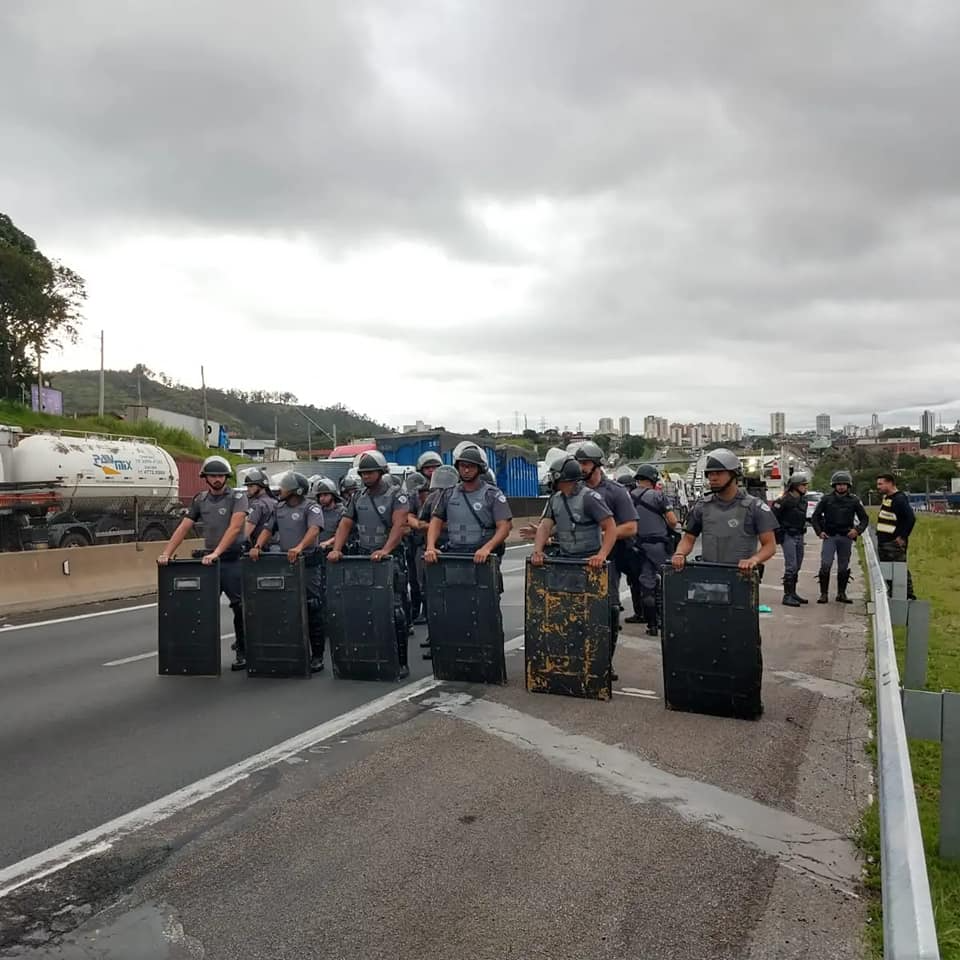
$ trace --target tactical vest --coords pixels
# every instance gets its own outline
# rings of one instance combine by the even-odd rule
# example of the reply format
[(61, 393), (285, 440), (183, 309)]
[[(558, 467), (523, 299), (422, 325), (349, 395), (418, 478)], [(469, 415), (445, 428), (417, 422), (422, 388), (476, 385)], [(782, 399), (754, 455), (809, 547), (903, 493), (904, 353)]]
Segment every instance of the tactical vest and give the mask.
[(373, 495), (367, 490), (362, 491), (356, 498), (356, 521), (357, 539), (361, 550), (372, 552), (382, 549), (386, 543), (393, 524), (394, 490), (391, 488), (384, 492)]
[(737, 498), (732, 508), (721, 509), (712, 497), (704, 498), (702, 505), (702, 530), (701, 535), (703, 560), (707, 562), (734, 564), (753, 555), (757, 544), (757, 534), (748, 534), (745, 527), (753, 497), (746, 496)]
[(329, 508), (323, 508), (324, 528), (320, 536), (321, 541), (327, 540), (333, 538), (336, 532), (339, 522), (343, 515), (343, 508), (340, 504), (336, 504)]
[(561, 493), (554, 494), (551, 506), (555, 525), (555, 535), (558, 546), (564, 555), (572, 557), (587, 557), (595, 555), (600, 549), (602, 542), (602, 536), (600, 524), (584, 515), (585, 498), (589, 491), (585, 485), (581, 485), (579, 490), (567, 498)]
[(451, 490), (447, 503), (446, 515), (447, 533), (450, 546), (455, 550), (478, 548), (494, 535), (496, 526), (492, 511), (486, 503), (487, 484), (482, 483), (476, 491), (465, 491), (460, 484)]

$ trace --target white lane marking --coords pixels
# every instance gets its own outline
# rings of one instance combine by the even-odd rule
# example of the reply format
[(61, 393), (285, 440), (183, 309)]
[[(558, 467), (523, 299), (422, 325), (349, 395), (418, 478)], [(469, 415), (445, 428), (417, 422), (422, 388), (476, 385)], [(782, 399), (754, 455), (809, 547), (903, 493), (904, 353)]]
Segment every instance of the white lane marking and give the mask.
[(852, 888), (859, 881), (861, 868), (854, 845), (837, 833), (792, 814), (693, 779), (671, 774), (623, 749), (582, 735), (573, 734), (544, 721), (494, 701), (476, 700), (466, 693), (440, 693), (423, 701), (441, 714), (462, 720), (524, 751), (536, 753), (554, 766), (588, 778), (606, 792), (635, 803), (662, 803), (688, 822), (722, 834), (777, 857), (784, 866), (820, 882), (841, 887), (850, 897), (858, 897)]
[(631, 694), (657, 697), (658, 696), (655, 690), (641, 688), (625, 687), (618, 692), (628, 693)]
[(114, 667), (151, 658), (158, 656), (158, 651), (154, 651), (145, 653), (107, 662), (101, 665), (105, 667)]
[(659, 700), (659, 697), (655, 695), (651, 695), (646, 693), (634, 692), (626, 690), (618, 690), (614, 689), (612, 692), (616, 695), (622, 695), (635, 698), (641, 698), (651, 700)]
[[(101, 665), (104, 667), (113, 667), (143, 660), (158, 656), (158, 651), (152, 651), (107, 662)], [(235, 635), (233, 632), (221, 635), (221, 640), (232, 639)]]
[(520, 634), (505, 643), (504, 648), (504, 652), (510, 652), (518, 650), (522, 648), (524, 643), (524, 634)]
[(106, 611), (102, 611), (16, 625), (9, 625), (0, 627), (0, 634), (4, 633), (77, 621), (155, 608), (158, 604), (154, 602)]
[(368, 719), (409, 700), (439, 685), (441, 681), (426, 677), (362, 705), (159, 799), (34, 855), (0, 869), (0, 899), (22, 886), (94, 854), (108, 849), (120, 839), (138, 830), (158, 823), (205, 799), (230, 787), (254, 773), (283, 761)]

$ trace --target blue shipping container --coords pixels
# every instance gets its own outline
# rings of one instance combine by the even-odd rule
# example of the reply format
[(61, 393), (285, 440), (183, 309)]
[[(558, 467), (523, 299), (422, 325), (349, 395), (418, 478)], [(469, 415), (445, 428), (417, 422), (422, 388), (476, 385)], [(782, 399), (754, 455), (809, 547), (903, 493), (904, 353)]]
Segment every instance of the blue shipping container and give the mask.
[(422, 454), (430, 451), (439, 452), (440, 448), (440, 436), (434, 436), (405, 441), (401, 438), (397, 438), (396, 445), (391, 441), (378, 440), (378, 447), (388, 459), (402, 466), (415, 466), (419, 458)]
[(540, 492), (538, 469), (536, 463), (531, 463), (523, 457), (512, 457), (503, 462), (497, 472), (498, 486), (507, 497), (538, 497)]

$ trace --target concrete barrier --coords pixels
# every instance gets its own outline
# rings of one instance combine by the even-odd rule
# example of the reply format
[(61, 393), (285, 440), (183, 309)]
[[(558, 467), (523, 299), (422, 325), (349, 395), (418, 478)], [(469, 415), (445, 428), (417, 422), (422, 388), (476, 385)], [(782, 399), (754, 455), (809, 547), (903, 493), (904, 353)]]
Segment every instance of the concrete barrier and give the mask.
[[(162, 541), (56, 550), (44, 550), (0, 554), (0, 615), (47, 610), (76, 605), (154, 594), (157, 586), (156, 559), (165, 545)], [(202, 548), (202, 540), (190, 540), (181, 545), (177, 552), (178, 557), (189, 557), (191, 550)]]

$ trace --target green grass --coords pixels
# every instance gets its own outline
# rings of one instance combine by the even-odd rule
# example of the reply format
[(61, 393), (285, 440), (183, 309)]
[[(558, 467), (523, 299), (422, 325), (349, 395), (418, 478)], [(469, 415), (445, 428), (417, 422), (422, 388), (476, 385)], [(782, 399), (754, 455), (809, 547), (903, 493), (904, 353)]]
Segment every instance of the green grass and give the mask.
[[(957, 558), (960, 553), (960, 519), (920, 515), (910, 542), (910, 566), (918, 596), (931, 602), (931, 620), (926, 690), (960, 690), (960, 599), (956, 587)], [(945, 861), (938, 857), (941, 748), (939, 744), (922, 741), (910, 741), (910, 755), (942, 960), (960, 960), (960, 861)], [(868, 888), (879, 891), (879, 825), (875, 804), (865, 815), (861, 825), (860, 843), (865, 853), (875, 859), (868, 876)], [(878, 900), (871, 909), (871, 945), (880, 950), (880, 923)], [(895, 628), (895, 639), (901, 673), (904, 662), (905, 628)], [(875, 706), (871, 689), (864, 700), (871, 706), (875, 722)]]
[[(26, 407), (0, 400), (0, 424), (19, 426), (27, 430), (69, 430), (151, 438), (155, 440), (174, 457), (191, 457), (199, 460), (213, 452), (204, 447), (201, 443), (184, 430), (171, 428), (149, 421), (133, 424), (111, 418), (83, 418), (61, 417), (37, 413)], [(243, 462), (241, 458), (230, 456), (232, 463)]]

